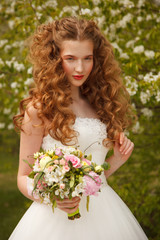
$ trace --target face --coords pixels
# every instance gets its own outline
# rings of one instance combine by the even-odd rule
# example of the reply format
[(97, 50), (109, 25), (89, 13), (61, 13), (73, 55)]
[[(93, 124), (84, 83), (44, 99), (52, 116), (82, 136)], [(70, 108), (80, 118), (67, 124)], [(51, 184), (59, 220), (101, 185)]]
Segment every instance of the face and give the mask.
[(67, 75), (68, 79), (72, 86), (79, 87), (86, 81), (92, 69), (93, 65), (93, 45), (92, 41), (86, 40), (81, 41), (75, 40), (64, 40), (62, 44), (61, 51), (61, 55), (63, 62), (63, 68)]

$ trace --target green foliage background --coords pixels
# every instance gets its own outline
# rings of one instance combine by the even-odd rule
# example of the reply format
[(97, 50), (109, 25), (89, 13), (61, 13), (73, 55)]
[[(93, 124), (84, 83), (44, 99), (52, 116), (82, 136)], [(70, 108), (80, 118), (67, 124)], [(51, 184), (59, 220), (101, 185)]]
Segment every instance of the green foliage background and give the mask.
[(108, 179), (108, 182), (121, 197), (129, 207), (140, 223), (150, 240), (160, 240), (160, 230), (159, 226), (160, 216), (160, 163), (160, 126), (159, 122), (160, 112), (160, 44), (159, 38), (160, 34), (160, 28), (159, 1), (139, 0), (92, 0), (74, 0), (60, 1), (52, 0), (48, 1), (40, 0), (1, 0), (0, 7), (0, 114), (0, 191), (1, 196), (0, 200), (1, 224), (0, 239), (7, 239), (22, 216), (31, 203), (30, 201), (23, 197), (16, 187), (16, 177), (18, 165), (18, 159), (19, 137), (13, 129), (12, 119), (13, 115), (17, 113), (19, 101), (23, 98), (27, 96), (29, 87), (32, 82), (31, 66), (26, 60), (27, 48), (25, 47), (24, 40), (33, 33), (37, 25), (65, 16), (82, 16), (88, 18), (92, 18), (97, 21), (101, 29), (113, 45), (116, 57), (120, 63), (125, 84), (131, 96), (133, 106), (138, 117), (137, 122), (131, 131), (127, 133), (135, 144), (135, 149), (131, 157), (126, 164), (121, 167), (115, 174)]

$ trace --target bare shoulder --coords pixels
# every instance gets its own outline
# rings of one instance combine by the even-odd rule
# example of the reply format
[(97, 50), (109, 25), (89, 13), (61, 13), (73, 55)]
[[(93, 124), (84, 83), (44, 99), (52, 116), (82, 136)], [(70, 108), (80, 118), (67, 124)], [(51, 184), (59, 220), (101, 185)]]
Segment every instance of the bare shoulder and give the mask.
[(34, 107), (32, 103), (29, 103), (26, 108), (24, 116), (23, 123), (22, 127), (25, 132), (40, 133), (40, 132), (43, 133), (44, 131), (44, 122), (38, 115), (38, 109), (35, 107)]

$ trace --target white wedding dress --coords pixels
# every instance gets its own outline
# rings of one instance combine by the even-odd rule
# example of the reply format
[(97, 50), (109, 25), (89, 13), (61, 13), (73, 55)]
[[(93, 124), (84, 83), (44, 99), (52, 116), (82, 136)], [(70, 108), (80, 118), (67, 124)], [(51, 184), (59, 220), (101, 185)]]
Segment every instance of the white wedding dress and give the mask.
[[(101, 175), (103, 183), (102, 189), (98, 196), (90, 196), (89, 213), (86, 209), (86, 197), (82, 196), (79, 209), (81, 214), (81, 218), (73, 220), (68, 220), (67, 213), (56, 208), (53, 214), (51, 207), (47, 205), (35, 202), (31, 205), (22, 218), (10, 237), (9, 240), (83, 240), (144, 240), (148, 239), (137, 221), (131, 212), (121, 199), (107, 183), (104, 175)], [(81, 118), (77, 117), (73, 128), (79, 132), (78, 140), (79, 148), (83, 151), (90, 145), (86, 152), (92, 154), (92, 161), (101, 164), (103, 163), (107, 152), (107, 149), (102, 145), (102, 141), (106, 136), (106, 127), (100, 120), (91, 118)], [(51, 149), (55, 144), (58, 146), (63, 145), (54, 139), (49, 135), (43, 138), (43, 143), (42, 145), (43, 149)]]

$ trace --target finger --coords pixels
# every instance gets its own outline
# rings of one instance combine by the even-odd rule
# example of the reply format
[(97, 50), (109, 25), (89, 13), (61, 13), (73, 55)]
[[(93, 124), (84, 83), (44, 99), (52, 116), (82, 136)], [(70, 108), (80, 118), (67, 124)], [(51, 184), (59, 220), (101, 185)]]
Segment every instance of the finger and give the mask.
[(123, 144), (124, 138), (124, 133), (122, 132), (120, 133), (119, 142), (121, 144)]
[(74, 201), (69, 200), (71, 201), (64, 201), (66, 200), (60, 201), (56, 201), (57, 203), (57, 205), (62, 206), (72, 207), (74, 204), (74, 206), (80, 202), (80, 199), (78, 199)]
[(125, 153), (127, 150), (131, 145), (131, 141), (128, 139), (127, 138), (126, 144), (122, 152), (120, 153), (124, 154), (125, 154)]
[(66, 208), (62, 207), (58, 208), (68, 213), (73, 213), (78, 209), (79, 205), (75, 206), (75, 207), (71, 209), (72, 208)]
[(120, 152), (122, 153), (125, 148), (125, 147), (127, 144), (128, 138), (126, 137), (124, 137), (124, 140), (120, 148)]
[(134, 143), (132, 141), (130, 146), (125, 153), (126, 156), (130, 151), (132, 152), (134, 147)]

